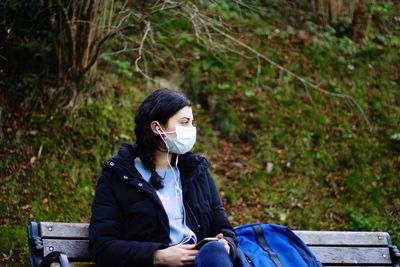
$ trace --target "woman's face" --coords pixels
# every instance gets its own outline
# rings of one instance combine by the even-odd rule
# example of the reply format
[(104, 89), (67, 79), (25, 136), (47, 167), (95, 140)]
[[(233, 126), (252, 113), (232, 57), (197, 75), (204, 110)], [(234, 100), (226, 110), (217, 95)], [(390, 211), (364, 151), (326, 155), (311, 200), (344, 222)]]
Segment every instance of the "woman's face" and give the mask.
[[(192, 108), (188, 106), (186, 106), (177, 112), (171, 117), (169, 119), (166, 124), (162, 125), (161, 126), (163, 131), (166, 132), (174, 131), (176, 130), (176, 126), (193, 126), (194, 124), (194, 120), (193, 115)], [(154, 133), (158, 134), (158, 132), (156, 129), (157, 124), (156, 122), (152, 122), (152, 128)], [(175, 132), (173, 133), (169, 133), (165, 135), (170, 138), (176, 138), (176, 133)]]

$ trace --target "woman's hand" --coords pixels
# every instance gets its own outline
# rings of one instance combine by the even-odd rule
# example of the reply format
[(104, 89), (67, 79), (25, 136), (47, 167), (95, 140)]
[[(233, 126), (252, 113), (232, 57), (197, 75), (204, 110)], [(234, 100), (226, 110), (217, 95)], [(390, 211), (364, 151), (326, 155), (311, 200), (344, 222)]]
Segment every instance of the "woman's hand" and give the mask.
[(194, 262), (196, 255), (199, 251), (193, 249), (195, 245), (191, 244), (189, 245), (180, 245), (169, 247), (165, 249), (156, 250), (153, 257), (154, 264), (157, 265), (180, 266), (190, 265)]
[(223, 234), (221, 233), (217, 235), (216, 238), (218, 238), (218, 242), (222, 243), (224, 246), (228, 254), (230, 254), (230, 247), (228, 243), (224, 238)]

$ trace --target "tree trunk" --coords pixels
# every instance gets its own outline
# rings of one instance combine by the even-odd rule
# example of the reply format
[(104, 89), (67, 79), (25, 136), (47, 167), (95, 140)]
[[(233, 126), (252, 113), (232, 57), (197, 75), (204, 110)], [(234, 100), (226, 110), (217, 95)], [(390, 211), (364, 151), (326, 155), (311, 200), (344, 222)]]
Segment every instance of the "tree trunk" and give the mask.
[(357, 6), (359, 2), (363, 2), (363, 0), (311, 0), (311, 5), (314, 13), (318, 15), (319, 22), (326, 24), (334, 21), (338, 21), (340, 17), (345, 16), (352, 18), (356, 10)]
[(103, 0), (49, 0), (48, 4), (50, 11), (56, 17), (58, 28), (55, 33), (55, 49), (58, 61), (58, 71), (60, 80), (72, 80), (76, 82), (80, 81), (87, 74), (92, 75), (95, 73), (94, 68), (101, 47), (107, 39), (113, 36), (127, 26), (121, 22), (123, 12), (127, 9), (128, 0), (122, 3), (116, 0), (105, 1)]
[(365, 0), (310, 0), (312, 8), (314, 12), (317, 16), (317, 21), (322, 24), (329, 24), (336, 21), (337, 23), (341, 17), (347, 17), (351, 19), (352, 23), (350, 31), (350, 35), (353, 39), (358, 40), (363, 39), (366, 33), (369, 21), (368, 16), (369, 18), (366, 2)]
[(368, 10), (364, 0), (359, 0), (354, 13), (353, 15), (351, 31), (350, 30), (350, 35), (353, 40), (358, 41), (363, 40), (368, 33), (369, 32), (367, 32), (371, 22), (371, 17), (372, 15)]

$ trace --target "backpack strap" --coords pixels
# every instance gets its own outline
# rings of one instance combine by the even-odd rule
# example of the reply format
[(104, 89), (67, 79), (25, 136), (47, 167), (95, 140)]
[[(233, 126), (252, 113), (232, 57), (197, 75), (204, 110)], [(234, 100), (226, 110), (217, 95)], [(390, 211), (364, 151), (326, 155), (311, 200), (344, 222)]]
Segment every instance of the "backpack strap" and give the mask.
[(264, 235), (264, 233), (261, 226), (259, 225), (254, 225), (253, 228), (256, 234), (256, 239), (260, 246), (267, 252), (274, 263), (277, 267), (284, 267), (278, 258), (276, 254), (270, 247), (266, 241)]

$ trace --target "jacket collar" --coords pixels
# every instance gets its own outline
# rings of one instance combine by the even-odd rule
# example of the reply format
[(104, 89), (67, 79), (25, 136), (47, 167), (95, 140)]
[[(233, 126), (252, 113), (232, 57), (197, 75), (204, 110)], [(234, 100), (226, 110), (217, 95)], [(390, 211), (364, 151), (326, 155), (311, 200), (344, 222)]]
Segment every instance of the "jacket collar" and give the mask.
[(179, 156), (178, 167), (183, 177), (195, 177), (199, 175), (201, 173), (207, 171), (207, 170), (211, 165), (208, 160), (204, 157), (199, 155), (192, 152), (188, 152), (188, 153)]
[(129, 171), (134, 177), (141, 178), (141, 176), (139, 172), (134, 168), (133, 169), (134, 163), (134, 161), (137, 156), (136, 147), (135, 145), (126, 144), (122, 144), (118, 152), (115, 156), (112, 157), (112, 160), (122, 167), (124, 169)]
[[(192, 152), (189, 152), (183, 155), (179, 155), (178, 166), (181, 173), (182, 177), (189, 178), (196, 177), (201, 173), (207, 170), (211, 165), (207, 159)], [(117, 154), (113, 158), (113, 160), (129, 169), (134, 165), (134, 161), (137, 156), (137, 144), (122, 144)], [(135, 174), (139, 177), (141, 176), (135, 169)]]

